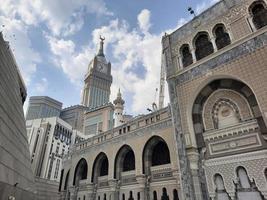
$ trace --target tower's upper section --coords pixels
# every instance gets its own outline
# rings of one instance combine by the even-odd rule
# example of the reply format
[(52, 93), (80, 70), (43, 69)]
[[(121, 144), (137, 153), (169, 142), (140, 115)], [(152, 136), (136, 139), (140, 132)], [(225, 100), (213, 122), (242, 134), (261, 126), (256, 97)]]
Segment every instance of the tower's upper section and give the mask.
[(115, 106), (118, 105), (124, 105), (125, 102), (122, 98), (122, 94), (121, 96), (120, 88), (117, 94), (117, 97), (113, 102)]
[(86, 73), (84, 81), (84, 87), (82, 99), (82, 105), (87, 106), (85, 107), (93, 108), (104, 105), (105, 104), (109, 102), (110, 91), (110, 87), (112, 82), (111, 70), (111, 66), (110, 62), (107, 62), (107, 61), (104, 54), (104, 40), (106, 39), (100, 36), (100, 43), (98, 52), (89, 64), (87, 73)]
[(98, 52), (96, 56), (94, 58), (89, 64), (88, 69), (88, 71), (85, 77), (85, 79), (91, 74), (96, 71), (99, 72), (104, 75), (111, 75), (111, 66), (110, 62), (107, 62), (107, 61), (104, 54), (104, 40), (106, 39), (100, 36), (100, 42)]

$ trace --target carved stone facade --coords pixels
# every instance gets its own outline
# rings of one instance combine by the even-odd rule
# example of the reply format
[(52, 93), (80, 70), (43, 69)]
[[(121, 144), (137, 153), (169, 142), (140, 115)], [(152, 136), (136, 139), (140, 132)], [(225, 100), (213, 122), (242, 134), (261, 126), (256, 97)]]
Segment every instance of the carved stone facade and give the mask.
[[(233, 199), (267, 199), (266, 157), (267, 153), (267, 93), (267, 58), (267, 26), (263, 19), (267, 16), (266, 1), (240, 0), (222, 0), (171, 34), (163, 37), (162, 43), (166, 64), (167, 79), (169, 87), (172, 114), (174, 122), (175, 131), (181, 177), (182, 199)], [(182, 49), (185, 45), (189, 46), (193, 62), (188, 65), (183, 66), (184, 55)], [(216, 35), (215, 29), (218, 25), (224, 27), (221, 36)], [(227, 44), (222, 48), (218, 46), (219, 39)], [(212, 48), (209, 52), (202, 52), (198, 55), (199, 51), (205, 51), (206, 47)], [(200, 39), (204, 40), (200, 43), (201, 49), (197, 43)], [(225, 42), (230, 38), (230, 43)]]

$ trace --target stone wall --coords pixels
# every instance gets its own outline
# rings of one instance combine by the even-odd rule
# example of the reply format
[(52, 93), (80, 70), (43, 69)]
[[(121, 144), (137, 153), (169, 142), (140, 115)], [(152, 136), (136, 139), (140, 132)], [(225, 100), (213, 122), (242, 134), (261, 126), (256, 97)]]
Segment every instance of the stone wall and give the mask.
[(9, 196), (13, 196), (18, 200), (30, 200), (35, 199), (35, 190), (33, 174), (30, 162), (30, 155), (26, 132), (25, 121), (23, 111), (23, 102), (25, 99), (26, 95), (24, 86), (11, 50), (7, 42), (3, 38), (2, 34), (0, 34), (0, 199), (8, 199)]
[(58, 200), (60, 198), (58, 188), (59, 190), (59, 183), (55, 181), (53, 181), (46, 179), (39, 178), (35, 178), (37, 193), (37, 200)]

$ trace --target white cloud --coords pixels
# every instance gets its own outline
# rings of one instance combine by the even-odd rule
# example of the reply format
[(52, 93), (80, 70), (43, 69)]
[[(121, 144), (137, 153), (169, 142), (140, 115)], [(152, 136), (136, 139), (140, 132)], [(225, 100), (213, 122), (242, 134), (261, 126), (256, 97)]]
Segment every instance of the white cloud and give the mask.
[(88, 59), (93, 57), (94, 53), (93, 49), (87, 48), (83, 48), (82, 51), (77, 53), (75, 50), (75, 44), (70, 40), (59, 39), (55, 37), (51, 36), (46, 36), (48, 40), (52, 53), (55, 55), (54, 60), (55, 64), (59, 67), (62, 68), (63, 72), (68, 76), (73, 83), (80, 85), (84, 76), (86, 72), (89, 60)]
[(148, 32), (150, 27), (151, 27), (150, 18), (150, 11), (146, 9), (143, 9), (139, 14), (137, 17), (139, 26), (141, 30), (145, 33), (147, 33)]
[(81, 29), (84, 23), (83, 15), (87, 14), (106, 15), (113, 15), (107, 8), (103, 0), (68, 0), (70, 1), (62, 0), (23, 0), (6, 0), (0, 8), (0, 13), (11, 18), (19, 17), (25, 24), (30, 25), (36, 25), (44, 22), (54, 35), (68, 35), (73, 34)]
[(20, 20), (12, 19), (2, 16), (0, 16), (0, 25), (4, 25), (3, 32), (3, 33), (5, 40), (9, 41), (11, 48), (13, 52), (18, 65), (21, 70), (21, 72), (25, 81), (26, 85), (29, 85), (31, 78), (31, 76), (35, 73), (36, 69), (38, 63), (41, 62), (41, 58), (39, 54), (32, 49), (32, 45), (30, 40), (28, 37), (28, 26), (27, 26)]
[(203, 0), (201, 3), (197, 4), (196, 9), (196, 14), (199, 14), (205, 10), (213, 5), (219, 1), (220, 0)]
[(42, 78), (39, 83), (38, 81), (35, 85), (35, 92), (38, 94), (42, 94), (47, 90), (48, 86), (48, 82), (46, 78)]

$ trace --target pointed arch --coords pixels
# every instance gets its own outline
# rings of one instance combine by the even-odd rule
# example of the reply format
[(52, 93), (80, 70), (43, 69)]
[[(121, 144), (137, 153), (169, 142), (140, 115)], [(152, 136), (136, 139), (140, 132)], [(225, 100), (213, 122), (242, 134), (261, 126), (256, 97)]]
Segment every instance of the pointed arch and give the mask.
[(79, 185), (79, 181), (82, 180), (88, 179), (87, 178), (88, 166), (86, 160), (83, 158), (81, 158), (75, 168), (74, 176), (73, 180), (73, 184), (74, 186), (78, 186)]
[(92, 170), (92, 174), (91, 181), (92, 183), (96, 183), (99, 176), (104, 176), (108, 175), (109, 165), (109, 163), (107, 155), (104, 153), (102, 152), (98, 154), (94, 161)]
[(204, 104), (210, 95), (214, 92), (220, 89), (226, 89), (231, 90), (236, 92), (246, 99), (252, 111), (253, 116), (257, 121), (260, 128), (260, 130), (262, 134), (266, 134), (267, 133), (267, 129), (259, 108), (256, 98), (252, 90), (244, 83), (240, 81), (233, 79), (217, 79), (212, 81), (203, 88), (198, 94), (194, 101), (194, 103), (191, 112), (192, 114), (193, 126), (196, 139), (198, 148), (201, 148), (205, 146), (203, 135), (203, 132), (205, 132), (203, 121), (203, 117), (202, 113)]
[(213, 29), (213, 33), (215, 38), (215, 42), (218, 50), (223, 48), (229, 45), (230, 43), (231, 45), (231, 42), (229, 34), (228, 34), (224, 25), (224, 24), (219, 23), (221, 24), (214, 25), (216, 26)]
[(133, 149), (128, 145), (123, 145), (118, 151), (115, 158), (114, 178), (119, 179), (121, 175), (121, 172), (135, 170), (135, 155)]
[(190, 48), (188, 44), (183, 44), (180, 49), (180, 54), (182, 58), (182, 63), (184, 68), (192, 64), (193, 62), (193, 58), (191, 53)]
[(263, 0), (259, 0), (252, 3), (249, 8), (250, 15), (252, 16), (252, 20), (256, 29), (259, 29), (267, 25), (267, 8), (266, 4)]
[(214, 51), (213, 45), (211, 41), (210, 40), (209, 34), (206, 32), (200, 32), (195, 36), (194, 41), (195, 51), (196, 59), (199, 60), (213, 53)]
[(152, 136), (146, 143), (144, 147), (142, 156), (143, 164), (143, 173), (146, 174), (150, 174), (150, 167), (159, 165), (168, 164), (171, 162), (170, 159), (170, 154), (168, 146), (164, 139), (158, 136)]

